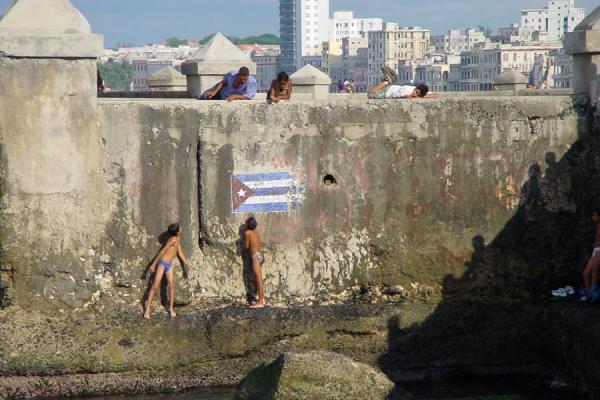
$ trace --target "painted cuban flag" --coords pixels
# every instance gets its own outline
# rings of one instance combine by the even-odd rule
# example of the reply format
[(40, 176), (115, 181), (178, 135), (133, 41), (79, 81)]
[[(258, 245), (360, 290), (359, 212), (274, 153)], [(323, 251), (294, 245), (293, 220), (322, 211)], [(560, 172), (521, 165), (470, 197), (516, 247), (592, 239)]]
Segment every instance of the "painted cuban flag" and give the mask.
[(286, 212), (298, 209), (302, 205), (304, 197), (304, 183), (293, 175), (287, 172), (267, 172), (265, 173), (243, 174), (233, 175), (231, 180), (232, 194), (232, 209), (234, 213), (269, 213)]

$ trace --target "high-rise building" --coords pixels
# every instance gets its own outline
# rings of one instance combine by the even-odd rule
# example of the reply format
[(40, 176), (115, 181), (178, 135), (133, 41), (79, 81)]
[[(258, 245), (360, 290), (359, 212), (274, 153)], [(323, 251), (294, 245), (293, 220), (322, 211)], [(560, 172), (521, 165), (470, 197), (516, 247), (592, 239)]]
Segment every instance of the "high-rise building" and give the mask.
[(329, 41), (334, 42), (341, 43), (344, 37), (361, 37), (370, 31), (378, 31), (383, 29), (383, 20), (380, 18), (354, 18), (354, 15), (352, 11), (336, 11), (330, 21), (329, 36)]
[(566, 32), (572, 32), (577, 25), (585, 18), (585, 8), (575, 8), (575, 0), (548, 0), (546, 8), (534, 9), (526, 9), (521, 11), (521, 26), (529, 29), (548, 32), (548, 41), (554, 41), (562, 40)]
[(293, 73), (302, 66), (302, 58), (309, 56), (320, 56), (322, 53), (322, 43), (329, 40), (329, 0), (280, 0), (280, 27), (281, 49), (281, 68), (289, 73)]

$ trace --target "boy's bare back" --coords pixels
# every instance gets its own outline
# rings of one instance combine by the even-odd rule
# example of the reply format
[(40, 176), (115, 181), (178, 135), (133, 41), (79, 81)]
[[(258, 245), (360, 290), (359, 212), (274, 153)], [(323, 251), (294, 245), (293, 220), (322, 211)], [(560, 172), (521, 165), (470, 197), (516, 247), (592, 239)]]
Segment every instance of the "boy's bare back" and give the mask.
[(600, 221), (596, 222), (597, 221), (594, 221), (596, 226), (596, 232), (595, 237), (594, 248), (600, 248)]
[(247, 248), (252, 254), (263, 251), (262, 250), (261, 243), (261, 239), (259, 233), (255, 230), (249, 230), (245, 232), (246, 249)]

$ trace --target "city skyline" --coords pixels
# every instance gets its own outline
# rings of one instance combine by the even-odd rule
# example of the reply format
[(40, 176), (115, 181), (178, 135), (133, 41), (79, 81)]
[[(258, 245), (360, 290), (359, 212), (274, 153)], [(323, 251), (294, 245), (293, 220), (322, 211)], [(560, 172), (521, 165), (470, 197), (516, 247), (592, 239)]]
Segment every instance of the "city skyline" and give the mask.
[[(279, 0), (253, 0), (248, 11), (248, 0), (226, 0), (228, 10), (243, 10), (229, 18), (231, 23), (224, 25), (221, 11), (223, 2), (212, 0), (202, 0), (203, 7), (198, 7), (198, 0), (155, 0), (151, 2), (144, 0), (104, 0), (100, 2), (89, 0), (72, 0), (73, 4), (83, 12), (91, 23), (94, 32), (105, 34), (105, 47), (113, 47), (119, 42), (127, 42), (140, 45), (162, 41), (166, 38), (175, 36), (187, 39), (200, 39), (213, 32), (220, 31), (227, 35), (244, 36), (265, 33), (273, 33), (279, 36)], [(397, 22), (401, 25), (425, 27), (431, 29), (433, 34), (445, 33), (450, 27), (463, 29), (483, 25), (496, 29), (520, 21), (520, 9), (545, 7), (545, 0), (505, 0), (500, 4), (494, 0), (463, 0), (459, 2), (449, 2), (441, 0), (372, 0), (367, 3), (363, 0), (330, 0), (331, 12), (341, 10), (353, 10), (359, 18), (379, 17), (388, 22)], [(598, 4), (596, 0), (576, 0), (576, 6), (586, 8), (586, 13), (590, 13)], [(4, 12), (13, 0), (0, 0), (0, 13)], [(190, 12), (194, 8), (198, 9), (198, 13)]]

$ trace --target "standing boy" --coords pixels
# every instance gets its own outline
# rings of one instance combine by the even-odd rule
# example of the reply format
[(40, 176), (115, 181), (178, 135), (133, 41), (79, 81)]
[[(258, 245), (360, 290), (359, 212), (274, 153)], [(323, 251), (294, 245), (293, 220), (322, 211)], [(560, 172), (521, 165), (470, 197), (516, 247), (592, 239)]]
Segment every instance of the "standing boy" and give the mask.
[(174, 308), (175, 292), (172, 265), (173, 259), (178, 255), (190, 271), (192, 267), (184, 254), (181, 247), (181, 234), (179, 224), (175, 223), (168, 227), (168, 232), (170, 236), (166, 243), (157, 254), (150, 266), (150, 272), (155, 274), (153, 285), (150, 289), (145, 307), (144, 318), (150, 320), (151, 309), (151, 305), (153, 298), (161, 283), (164, 274), (167, 279), (169, 298), (169, 314), (172, 318), (177, 317)]
[(595, 209), (592, 214), (592, 220), (595, 225), (595, 239), (593, 252), (583, 272), (583, 285), (580, 302), (595, 302), (598, 298), (600, 294), (597, 287), (598, 273), (600, 266), (600, 209)]
[(262, 251), (260, 234), (256, 230), (258, 223), (254, 217), (247, 218), (246, 225), (247, 229), (245, 233), (245, 247), (252, 259), (252, 267), (255, 286), (258, 292), (258, 301), (254, 302), (253, 301), (249, 308), (263, 308), (266, 304), (264, 290), (264, 286), (262, 278), (262, 267), (265, 261)]

